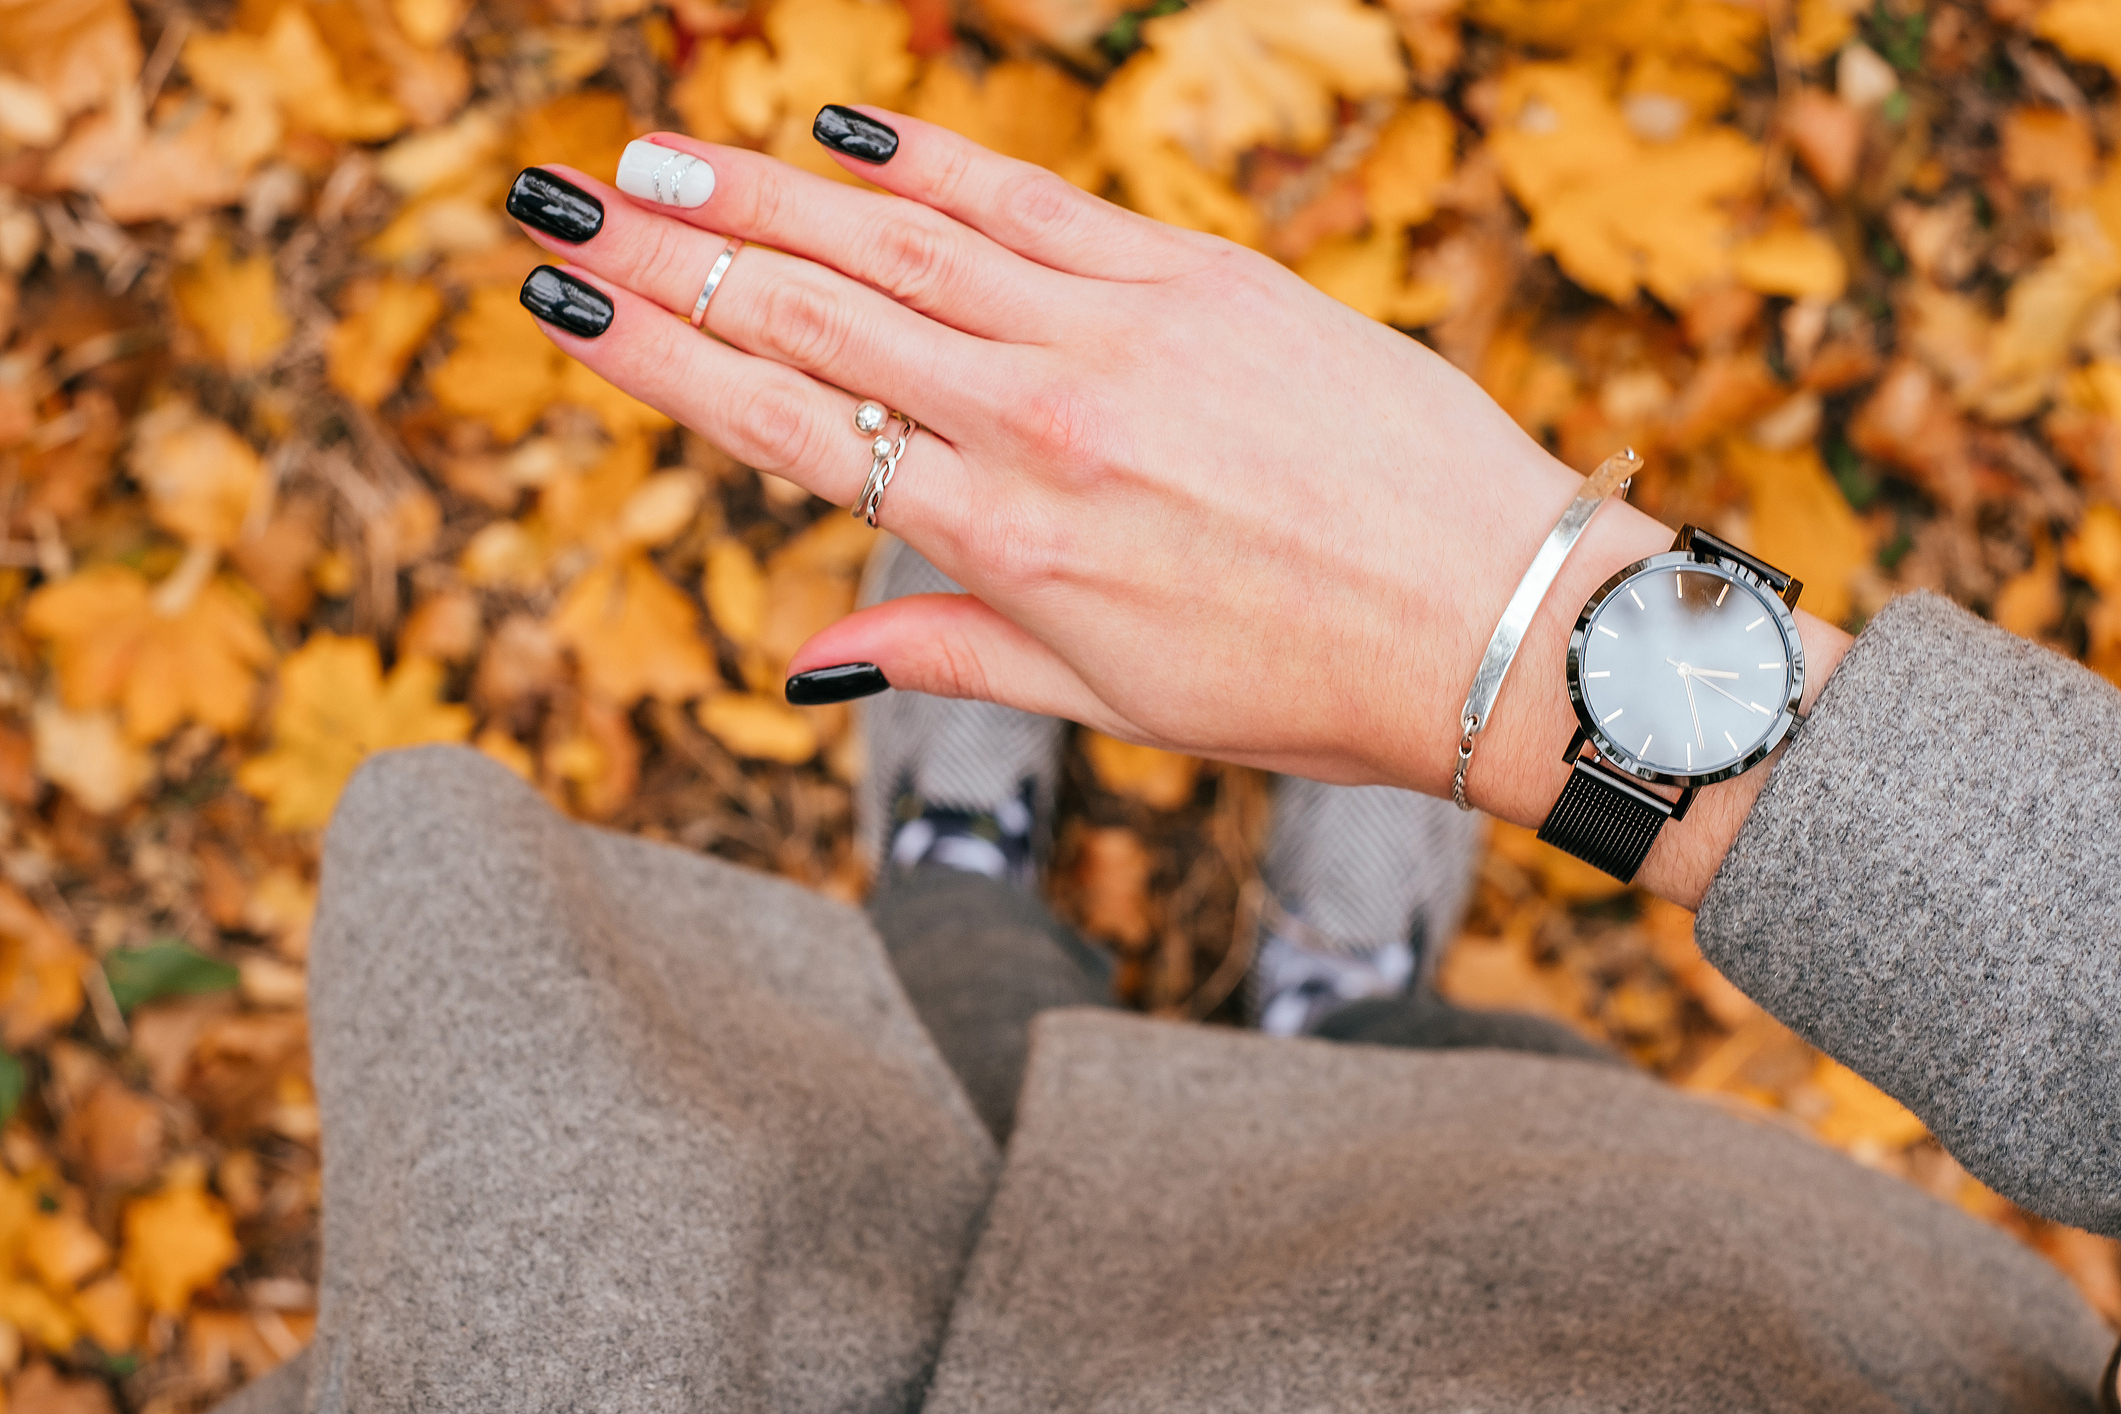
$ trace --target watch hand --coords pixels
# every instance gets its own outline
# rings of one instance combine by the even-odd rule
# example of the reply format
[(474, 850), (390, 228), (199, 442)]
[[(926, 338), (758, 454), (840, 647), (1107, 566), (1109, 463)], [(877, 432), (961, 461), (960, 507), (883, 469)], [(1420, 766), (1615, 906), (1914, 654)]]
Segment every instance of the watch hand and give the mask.
[(1697, 734), (1697, 742), (1705, 747), (1706, 743), (1702, 730), (1698, 710), (1693, 691), (1693, 676), (1691, 670), (1683, 669), (1680, 675), (1686, 687), (1689, 704)]
[(1668, 657), (1665, 662), (1680, 669), (1683, 675), (1690, 675), (1707, 678), (1737, 679), (1741, 674), (1734, 672), (1701, 669)]
[(1714, 682), (1704, 681), (1703, 686), (1724, 696), (1730, 700), (1753, 711), (1758, 711), (1768, 715), (1772, 714), (1752, 703), (1748, 702), (1717, 686)]

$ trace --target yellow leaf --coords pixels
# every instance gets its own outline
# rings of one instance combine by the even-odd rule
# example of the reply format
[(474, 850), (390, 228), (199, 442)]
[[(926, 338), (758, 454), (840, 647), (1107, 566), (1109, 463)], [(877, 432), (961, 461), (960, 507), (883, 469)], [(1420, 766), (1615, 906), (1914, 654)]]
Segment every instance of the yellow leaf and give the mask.
[(2102, 64), (2121, 78), (2121, 11), (2109, 0), (2051, 0), (2034, 21), (2034, 31), (2074, 58)]
[(74, 1309), (88, 1335), (108, 1354), (119, 1354), (132, 1348), (138, 1343), (143, 1317), (140, 1301), (129, 1280), (122, 1273), (113, 1273), (94, 1282), (74, 1296)]
[(1191, 802), (1201, 763), (1197, 758), (1130, 743), (1093, 731), (1086, 731), (1083, 742), (1085, 753), (1101, 786), (1110, 791), (1131, 798), (1158, 810), (1175, 810)]
[(235, 260), (224, 242), (216, 239), (196, 262), (176, 272), (170, 288), (181, 316), (203, 339), (212, 353), (233, 373), (243, 375), (261, 368), (286, 342), (293, 327), (280, 302), (271, 258), (263, 254)]
[(367, 755), (380, 750), (427, 743), (463, 741), (471, 732), (469, 709), (437, 701), (443, 670), (431, 660), (413, 657), (401, 661), (385, 679), (374, 643), (319, 632), (283, 662), (274, 712), (272, 749), (242, 765), (237, 784), (267, 802), (269, 822), (278, 830), (297, 830), (325, 824), (348, 777)]
[(1360, 170), (1371, 220), (1377, 226), (1394, 228), (1421, 224), (1434, 213), (1436, 193), (1451, 176), (1455, 155), (1456, 127), (1450, 112), (1440, 104), (1424, 100), (1405, 106), (1386, 124)]
[(531, 752), (509, 733), (498, 726), (487, 726), (472, 743), (479, 751), (501, 764), (526, 781), (535, 781), (537, 763)]
[(2088, 507), (2077, 530), (2065, 543), (2061, 562), (2070, 572), (2092, 583), (2102, 594), (2111, 595), (2121, 590), (2121, 510), (2106, 502), (2097, 502)]
[(764, 622), (767, 601), (766, 580), (750, 550), (741, 541), (729, 537), (715, 542), (707, 552), (702, 589), (713, 624), (732, 642), (742, 649), (756, 642)]
[(1845, 621), (1851, 610), (1850, 584), (1854, 575), (1872, 562), (1870, 530), (1856, 516), (1811, 443), (1782, 451), (1770, 451), (1736, 440), (1726, 446), (1725, 465), (1751, 493), (1751, 549), (1804, 583), (1800, 602), (1809, 611), (1831, 622)]
[(327, 347), (327, 375), (333, 386), (357, 403), (372, 408), (396, 388), (416, 352), (442, 315), (442, 295), (426, 282), (393, 276), (356, 281), (349, 287), (344, 303), (348, 315), (332, 330)]
[(1135, 104), (1141, 126), (1132, 139), (1173, 141), (1205, 169), (1220, 176), (1231, 175), (1238, 155), (1259, 144), (1306, 152), (1321, 148), (1332, 134), (1337, 99), (1399, 94), (1409, 82), (1403, 55), (1388, 14), (1352, 0), (1215, 0), (1141, 24), (1143, 47), (1126, 65), (1148, 74)]
[(466, 308), (449, 326), (455, 345), (447, 360), (429, 376), (429, 389), (444, 411), (484, 422), (500, 442), (513, 442), (529, 429), (558, 395), (565, 357), (539, 333), (531, 316), (523, 309), (513, 288), (488, 286), (472, 291)]
[(49, 1287), (60, 1293), (68, 1292), (107, 1263), (111, 1255), (109, 1245), (78, 1215), (64, 1211), (41, 1213), (29, 1220), (22, 1251), (25, 1263)]
[(180, 1175), (158, 1193), (128, 1203), (124, 1209), (121, 1269), (155, 1314), (181, 1316), (195, 1293), (214, 1282), (240, 1254), (227, 1208), (217, 1199), (204, 1192), (199, 1175)]
[(953, 58), (943, 57), (929, 62), (905, 107), (913, 115), (962, 134), (990, 149), (1059, 172), (1084, 186), (1096, 183), (1095, 161), (1089, 140), (1090, 90), (1056, 66), (1013, 59), (992, 66), (976, 79)]
[(1921, 1121), (1897, 1101), (1850, 1070), (1825, 1057), (1820, 1057), (1811, 1082), (1832, 1101), (1832, 1109), (1814, 1124), (1815, 1131), (1824, 1142), (1840, 1147), (1871, 1145), (1894, 1152), (1926, 1138), (1928, 1132)]
[[(2107, 239), (2063, 222), (2064, 236), (2053, 257), (2011, 282), (2003, 318), (1996, 324), (1989, 346), (1988, 382), (1977, 405), (1982, 415), (1994, 421), (2014, 421), (2034, 411), (2049, 396), (2076, 337), (2097, 305), (2121, 286), (2121, 257)], [(2078, 223), (2091, 219), (2077, 212)]]
[(153, 763), (122, 731), (115, 712), (72, 713), (53, 700), (39, 701), (32, 719), (37, 772), (73, 795), (84, 808), (101, 815), (114, 812), (132, 800), (154, 775)]
[(1626, 891), (1628, 885), (1538, 839), (1535, 831), (1498, 820), (1491, 826), (1490, 847), (1496, 854), (1539, 878), (1543, 893), (1564, 903), (1591, 902), (1618, 896)]
[(140, 419), (135, 428), (131, 462), (132, 473), (148, 492), (151, 516), (159, 526), (188, 541), (226, 547), (238, 540), (263, 482), (263, 466), (246, 441), (225, 424), (201, 415), (191, 404), (179, 401), (164, 404)]
[(1501, 86), (1500, 119), (1489, 143), (1509, 188), (1533, 217), (1526, 238), (1534, 248), (1549, 252), (1575, 282), (1616, 302), (1626, 302), (1640, 285), (1672, 305), (1683, 305), (1691, 293), (1727, 276), (1731, 220), (1724, 204), (1758, 185), (1761, 161), (1757, 149), (1732, 129), (1717, 127), (1654, 144), (1638, 139), (1608, 95), (1606, 80), (1597, 68), (1527, 63), (1506, 72)]
[(0, 55), (6, 56), (6, 67), (40, 90), (62, 114), (72, 115), (104, 104), (116, 90), (136, 82), (143, 60), (136, 21), (129, 5), (120, 0), (78, 0), (68, 4), (0, 4)]
[(1409, 278), (1401, 228), (1395, 225), (1381, 224), (1367, 237), (1345, 237), (1320, 243), (1295, 265), (1296, 272), (1316, 287), (1371, 318), (1396, 325), (1411, 327), (1426, 325), (1448, 313), (1457, 299), (1449, 287)]
[(1734, 73), (1751, 73), (1760, 66), (1766, 29), (1765, 14), (1754, 6), (1721, 0), (1472, 0), (1467, 13), (1479, 25), (1499, 31), (1522, 46), (1540, 50), (1613, 55), (1655, 54), (1714, 63)]
[(2064, 606), (2056, 553), (2044, 533), (2035, 536), (2033, 563), (2025, 570), (2007, 580), (1998, 591), (1992, 606), (1992, 619), (2000, 626), (2023, 637), (2037, 638), (2060, 619)]
[(1847, 266), (1839, 250), (1824, 235), (1798, 227), (1785, 227), (1759, 235), (1733, 251), (1733, 272), (1745, 286), (1764, 294), (1831, 301), (1839, 298), (1847, 285)]
[(238, 731), (250, 721), (258, 670), (271, 662), (272, 650), (251, 606), (222, 581), (208, 581), (174, 614), (159, 609), (147, 580), (123, 566), (98, 566), (36, 591), (24, 608), (23, 627), (50, 644), (66, 707), (79, 712), (122, 706), (127, 736), (137, 744), (159, 740), (185, 720), (197, 720), (226, 734)]
[(1146, 136), (1142, 109), (1155, 74), (1152, 69), (1132, 61), (1099, 90), (1093, 104), (1092, 117), (1100, 154), (1117, 178), (1131, 207), (1159, 221), (1213, 234), (1247, 245), (1258, 246), (1263, 225), (1259, 213), (1222, 179), (1203, 169), (1174, 142)]
[(609, 436), (620, 437), (639, 432), (661, 432), (675, 425), (669, 417), (617, 388), (579, 362), (566, 358), (562, 367), (557, 399), (583, 407), (593, 412)]
[[(390, 98), (351, 87), (307, 8), (297, 2), (280, 5), (262, 35), (197, 31), (185, 44), (185, 68), (201, 89), (241, 114), (272, 108), (290, 125), (330, 140), (372, 142), (392, 136), (405, 126), (405, 112)], [(267, 147), (279, 139), (274, 131)]]
[(699, 705), (697, 713), (700, 724), (735, 755), (796, 765), (810, 760), (819, 748), (819, 735), (810, 717), (787, 704), (759, 694), (720, 691), (709, 695)]
[(608, 90), (592, 89), (563, 94), (517, 117), (515, 147), (517, 167), (556, 162), (577, 167), (604, 181), (614, 181), (619, 157), (627, 142), (637, 135), (624, 96)]
[(1793, 46), (1797, 58), (1804, 64), (1816, 64), (1836, 52), (1855, 32), (1855, 14), (1859, 7), (1851, 5), (1848, 0), (1799, 0)]
[(49, 1351), (62, 1352), (69, 1350), (81, 1334), (81, 1325), (75, 1314), (42, 1287), (28, 1281), (0, 1279), (0, 1320), (14, 1327)]
[(574, 651), (585, 690), (604, 701), (628, 706), (646, 696), (679, 701), (703, 693), (714, 681), (713, 666), (698, 632), (697, 612), (691, 599), (669, 583), (643, 555), (631, 554), (588, 570), (569, 587), (548, 624), (556, 639)]
[(414, 44), (431, 49), (446, 43), (461, 26), (469, 11), (469, 0), (392, 0), (391, 11), (399, 27)]

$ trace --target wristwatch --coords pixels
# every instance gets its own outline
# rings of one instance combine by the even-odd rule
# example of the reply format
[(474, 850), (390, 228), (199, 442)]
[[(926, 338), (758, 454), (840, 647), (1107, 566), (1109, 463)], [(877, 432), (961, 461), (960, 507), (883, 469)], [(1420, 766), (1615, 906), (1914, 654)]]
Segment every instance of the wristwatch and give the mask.
[[(1566, 662), (1568, 691), (1579, 723), (1563, 759), (1572, 767), (1566, 784), (1537, 837), (1624, 881), (1631, 881), (1666, 821), (1684, 819), (1698, 788), (1734, 777), (1757, 765), (1799, 728), (1806, 667), (1793, 611), (1802, 583), (1691, 524), (1681, 528), (1672, 550), (1627, 565), (1605, 581), (1583, 606), (1571, 635)], [(1675, 799), (1649, 788), (1655, 785), (1680, 788)]]

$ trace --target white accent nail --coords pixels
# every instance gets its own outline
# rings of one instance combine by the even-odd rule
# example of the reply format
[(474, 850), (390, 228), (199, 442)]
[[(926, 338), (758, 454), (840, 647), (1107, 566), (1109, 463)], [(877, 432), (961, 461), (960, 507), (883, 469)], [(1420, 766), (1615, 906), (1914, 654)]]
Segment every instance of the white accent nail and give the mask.
[(615, 183), (622, 192), (635, 197), (687, 209), (697, 208), (709, 199), (717, 182), (710, 164), (692, 155), (637, 139), (628, 143), (622, 154)]

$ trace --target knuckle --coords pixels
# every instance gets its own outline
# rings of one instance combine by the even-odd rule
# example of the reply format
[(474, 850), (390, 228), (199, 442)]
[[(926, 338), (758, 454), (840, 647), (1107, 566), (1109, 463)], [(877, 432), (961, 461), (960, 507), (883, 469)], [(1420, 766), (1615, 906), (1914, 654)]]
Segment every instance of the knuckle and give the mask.
[(796, 278), (775, 282), (762, 296), (760, 337), (770, 352), (784, 361), (807, 368), (822, 368), (834, 362), (848, 340), (847, 316), (836, 300), (804, 280)]
[(930, 690), (939, 696), (963, 699), (985, 699), (989, 697), (989, 676), (986, 665), (969, 643), (956, 634), (944, 634), (932, 644), (933, 658), (929, 666), (934, 679)]
[(940, 292), (951, 281), (955, 267), (954, 242), (933, 225), (921, 220), (888, 219), (880, 223), (869, 239), (879, 283), (890, 294), (903, 301), (921, 303)]
[(797, 390), (776, 379), (760, 382), (748, 390), (735, 404), (733, 422), (738, 454), (757, 469), (780, 474), (804, 464), (812, 441), (808, 403)]
[(1044, 517), (1019, 511), (998, 517), (985, 527), (974, 552), (997, 583), (1016, 588), (1051, 584), (1061, 577), (1065, 567), (1064, 546), (1053, 523)]
[(703, 272), (695, 272), (692, 267), (697, 266), (696, 233), (671, 221), (654, 221), (650, 224), (635, 261), (640, 289), (658, 299), (674, 303), (684, 297), (678, 294), (687, 278), (697, 279)]
[(1040, 169), (1032, 169), (1009, 179), (1002, 189), (1000, 206), (1012, 226), (1025, 236), (1051, 236), (1065, 230), (1079, 211), (1077, 189), (1060, 177)]
[(744, 228), (762, 237), (778, 231), (781, 214), (787, 198), (787, 187), (776, 172), (768, 170), (757, 174), (749, 185), (750, 194), (748, 220), (742, 223)]
[(1049, 468), (1077, 476), (1093, 470), (1102, 463), (1106, 440), (1105, 416), (1096, 396), (1081, 386), (1070, 383), (1057, 383), (1039, 388), (1018, 400), (1008, 414), (1014, 434)]
[(946, 209), (957, 205), (973, 165), (972, 150), (967, 142), (960, 140), (942, 145), (932, 158), (933, 165), (929, 175), (929, 196), (934, 205)]

